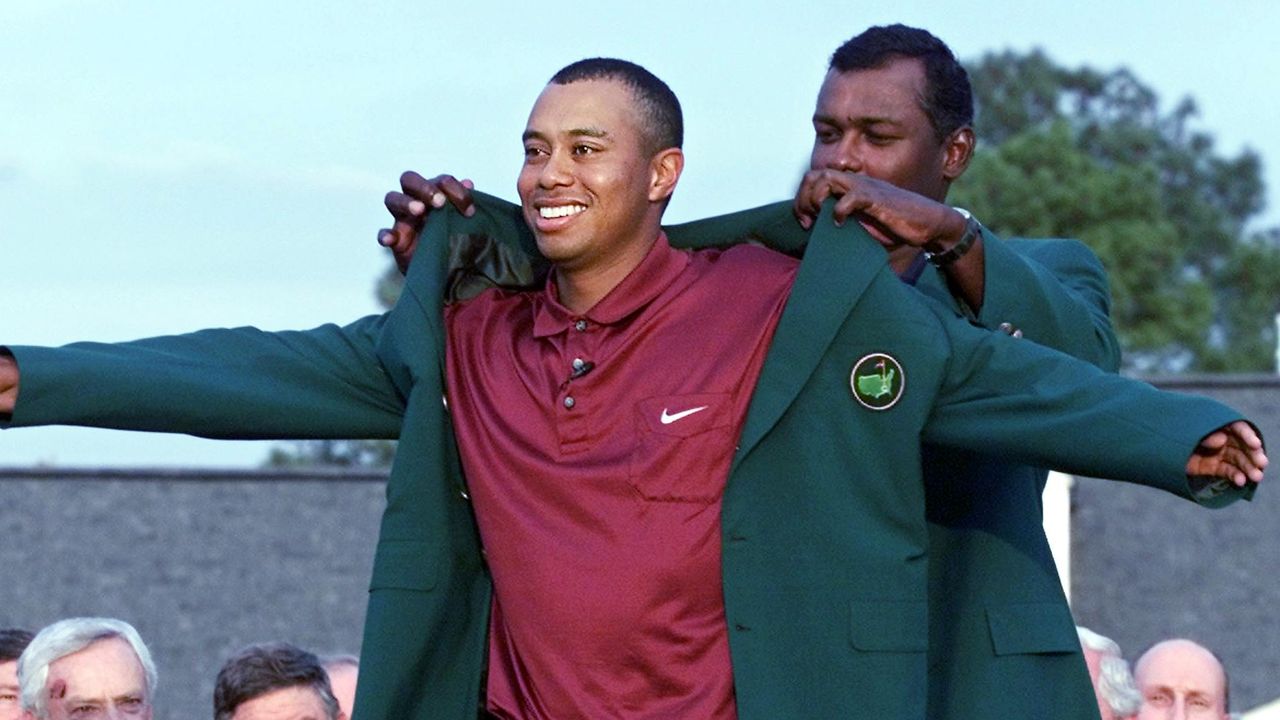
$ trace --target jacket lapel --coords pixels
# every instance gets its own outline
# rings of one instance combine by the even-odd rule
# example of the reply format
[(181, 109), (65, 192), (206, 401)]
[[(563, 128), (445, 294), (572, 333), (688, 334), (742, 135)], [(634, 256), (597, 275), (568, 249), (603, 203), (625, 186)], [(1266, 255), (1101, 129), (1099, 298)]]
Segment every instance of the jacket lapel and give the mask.
[(842, 228), (834, 225), (831, 212), (834, 202), (828, 199), (815, 223), (791, 293), (778, 325), (754, 392), (733, 465), (734, 470), (777, 422), (808, 381), (851, 310), (877, 273), (886, 270), (888, 253), (857, 223), (849, 219)]

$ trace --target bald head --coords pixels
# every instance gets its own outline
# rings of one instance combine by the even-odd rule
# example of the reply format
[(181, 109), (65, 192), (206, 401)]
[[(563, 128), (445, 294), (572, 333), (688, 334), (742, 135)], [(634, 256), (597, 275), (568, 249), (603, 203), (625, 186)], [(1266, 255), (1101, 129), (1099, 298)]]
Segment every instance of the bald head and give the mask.
[(1226, 720), (1228, 710), (1228, 682), (1225, 670), (1220, 660), (1206, 648), (1188, 639), (1173, 639), (1157, 643), (1140, 657), (1135, 666), (1135, 679), (1143, 698), (1143, 704), (1137, 718), (1141, 720), (1176, 718)]

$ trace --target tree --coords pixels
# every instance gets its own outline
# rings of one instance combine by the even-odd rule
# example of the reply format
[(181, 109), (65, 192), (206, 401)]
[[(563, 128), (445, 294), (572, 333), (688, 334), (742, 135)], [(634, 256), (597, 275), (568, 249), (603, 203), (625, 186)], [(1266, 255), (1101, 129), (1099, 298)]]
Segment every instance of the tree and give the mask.
[(1113, 317), (1131, 370), (1268, 370), (1274, 359), (1266, 338), (1274, 339), (1275, 298), (1280, 297), (1280, 276), (1250, 271), (1276, 261), (1278, 231), (1246, 237), (1247, 222), (1262, 209), (1264, 194), (1259, 157), (1247, 149), (1235, 157), (1220, 156), (1211, 135), (1192, 127), (1198, 109), (1186, 98), (1162, 114), (1157, 94), (1124, 68), (1108, 72), (1058, 67), (1040, 51), (990, 53), (969, 66), (978, 110), (979, 150), (969, 171), (955, 188), (954, 201), (977, 212), (992, 228), (1006, 236), (1075, 236), (1093, 247), (1110, 273), (1114, 298)]

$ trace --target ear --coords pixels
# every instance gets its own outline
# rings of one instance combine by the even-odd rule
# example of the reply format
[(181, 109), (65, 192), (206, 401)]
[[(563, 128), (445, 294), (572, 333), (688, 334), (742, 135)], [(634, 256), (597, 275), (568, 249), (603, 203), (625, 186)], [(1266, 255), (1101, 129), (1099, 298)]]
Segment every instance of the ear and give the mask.
[(684, 163), (682, 149), (673, 147), (661, 151), (654, 155), (650, 162), (651, 170), (651, 179), (648, 197), (651, 202), (661, 202), (667, 200), (672, 194), (682, 172)]
[(952, 132), (943, 144), (943, 177), (948, 183), (958, 178), (967, 168), (972, 158), (976, 143), (976, 137), (972, 128), (968, 126), (964, 126)]

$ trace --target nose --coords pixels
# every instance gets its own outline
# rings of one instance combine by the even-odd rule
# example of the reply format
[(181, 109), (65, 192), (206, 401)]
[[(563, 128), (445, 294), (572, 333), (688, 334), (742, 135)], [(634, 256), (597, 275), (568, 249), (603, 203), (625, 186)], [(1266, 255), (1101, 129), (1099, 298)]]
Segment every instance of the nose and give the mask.
[(846, 133), (835, 147), (833, 153), (828, 157), (827, 168), (840, 171), (858, 173), (862, 171), (863, 165), (861, 146), (856, 135), (852, 133)]
[(570, 161), (565, 152), (557, 150), (550, 153), (542, 167), (538, 177), (539, 188), (547, 189), (572, 184), (572, 176), (569, 165)]

